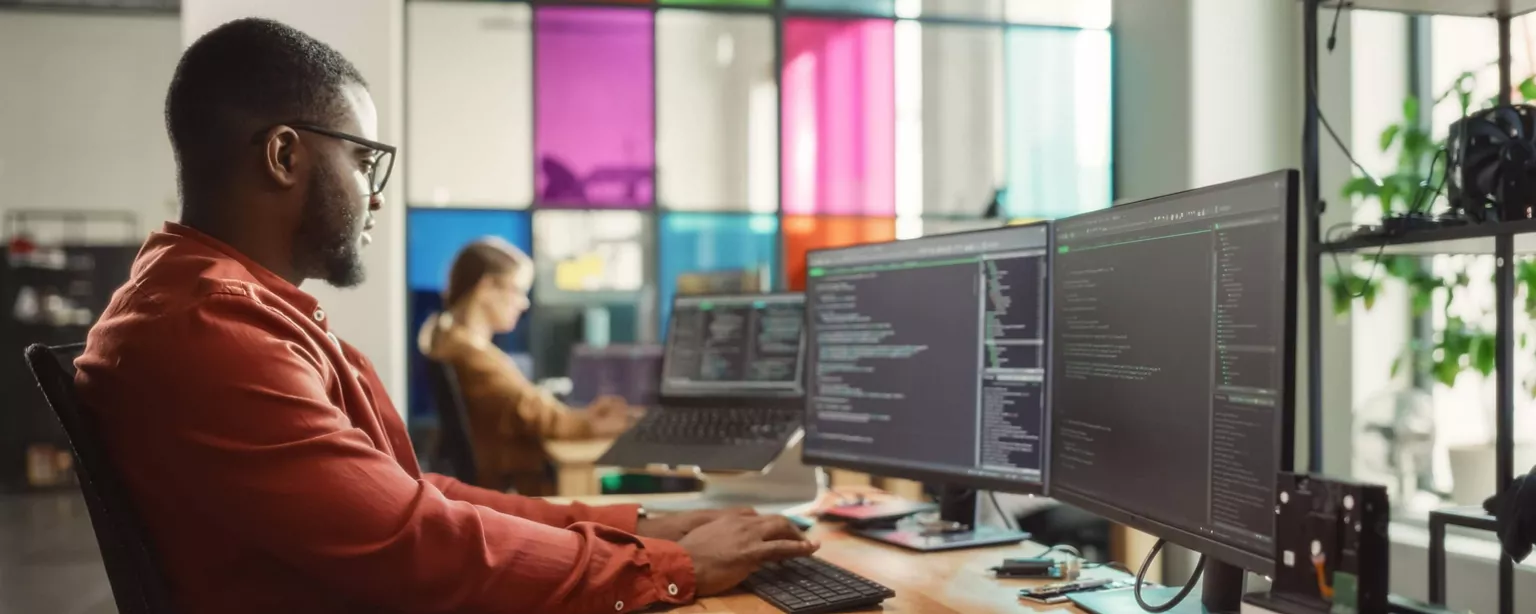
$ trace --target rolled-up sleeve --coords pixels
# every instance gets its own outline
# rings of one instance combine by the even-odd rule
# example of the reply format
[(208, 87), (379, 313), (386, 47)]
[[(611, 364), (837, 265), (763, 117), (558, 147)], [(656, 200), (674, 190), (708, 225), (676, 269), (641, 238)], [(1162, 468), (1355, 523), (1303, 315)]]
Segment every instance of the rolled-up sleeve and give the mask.
[(561, 506), (483, 491), (437, 475), (418, 480), (382, 450), (329, 399), (343, 379), (329, 372), (313, 347), (297, 342), (292, 322), (247, 296), (215, 295), (185, 313), (161, 316), (160, 333), (176, 340), (176, 360), (159, 359), (147, 348), (123, 359), (134, 367), (119, 372), (143, 382), (134, 386), (118, 381), (114, 394), (135, 390), (138, 406), (157, 409), (133, 417), (155, 451), (148, 468), (180, 505), (188, 506), (249, 547), (266, 552), (332, 592), (389, 611), (519, 613), (635, 611), (656, 603), (680, 604), (693, 599), (694, 570), (687, 554), (678, 544), (633, 536), (634, 507)]

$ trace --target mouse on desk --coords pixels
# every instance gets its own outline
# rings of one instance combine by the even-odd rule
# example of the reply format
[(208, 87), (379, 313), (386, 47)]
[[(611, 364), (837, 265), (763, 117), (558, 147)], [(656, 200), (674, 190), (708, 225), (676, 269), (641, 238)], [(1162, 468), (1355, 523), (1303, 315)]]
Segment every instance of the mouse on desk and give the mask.
[(814, 526), (815, 522), (803, 516), (792, 514), (783, 514), (784, 517), (797, 527), (800, 531), (808, 531)]

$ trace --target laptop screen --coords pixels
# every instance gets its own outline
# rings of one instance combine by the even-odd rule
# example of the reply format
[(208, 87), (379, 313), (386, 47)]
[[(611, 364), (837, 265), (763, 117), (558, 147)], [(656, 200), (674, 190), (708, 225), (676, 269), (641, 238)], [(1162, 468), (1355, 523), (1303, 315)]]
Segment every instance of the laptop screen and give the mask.
[(662, 394), (666, 396), (713, 395), (777, 397), (796, 396), (802, 394), (804, 298), (801, 293), (678, 297), (674, 302), (663, 362)]

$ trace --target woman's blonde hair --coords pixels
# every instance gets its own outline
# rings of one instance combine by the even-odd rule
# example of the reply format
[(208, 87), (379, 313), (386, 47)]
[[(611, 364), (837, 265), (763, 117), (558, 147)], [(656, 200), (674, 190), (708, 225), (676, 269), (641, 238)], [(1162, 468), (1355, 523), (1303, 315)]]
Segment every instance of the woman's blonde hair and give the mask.
[(461, 249), (452, 264), (443, 298), (446, 307), (454, 307), (468, 296), (484, 277), (516, 273), (523, 267), (532, 267), (531, 258), (517, 247), (498, 237), (486, 237), (472, 242)]

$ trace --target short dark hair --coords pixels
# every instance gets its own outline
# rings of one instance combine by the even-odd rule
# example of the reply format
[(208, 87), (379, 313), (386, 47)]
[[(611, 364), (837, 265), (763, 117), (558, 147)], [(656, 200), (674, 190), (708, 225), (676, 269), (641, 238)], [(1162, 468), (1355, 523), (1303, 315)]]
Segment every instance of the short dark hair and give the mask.
[(367, 85), (355, 66), (332, 47), (288, 25), (268, 19), (248, 18), (228, 22), (203, 35), (183, 53), (172, 79), (165, 103), (165, 120), (178, 165), (180, 186), (185, 204), (190, 192), (198, 192), (227, 177), (237, 148), (249, 145), (254, 133), (276, 123), (301, 121), (327, 124), (342, 113), (342, 89), (350, 84)]

